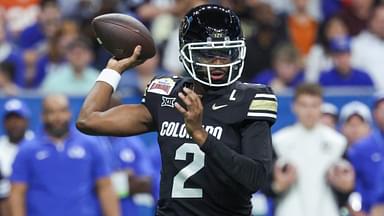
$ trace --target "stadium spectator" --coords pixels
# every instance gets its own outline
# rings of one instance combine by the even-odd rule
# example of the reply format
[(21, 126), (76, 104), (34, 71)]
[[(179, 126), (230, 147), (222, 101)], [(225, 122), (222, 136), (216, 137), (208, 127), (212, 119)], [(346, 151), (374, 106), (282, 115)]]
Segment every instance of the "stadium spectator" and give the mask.
[[(102, 4), (103, 0), (70, 0), (72, 1), (64, 0), (57, 0), (57, 2), (62, 13), (64, 18), (79, 21), (77, 22), (82, 23), (82, 21), (87, 20), (94, 17), (99, 11)], [(113, 1), (109, 1), (110, 4)]]
[(383, 73), (384, 63), (383, 59), (384, 53), (384, 4), (381, 4), (374, 9), (373, 13), (369, 22), (369, 28), (365, 31), (361, 32), (352, 42), (352, 62), (355, 66), (365, 70), (369, 73), (375, 84), (376, 89), (380, 90), (384, 90), (384, 82)]
[(374, 0), (350, 0), (351, 4), (343, 9), (338, 15), (344, 22), (346, 25), (351, 36), (355, 36), (357, 35), (367, 27), (369, 18), (371, 15), (374, 4)]
[[(20, 100), (16, 99), (11, 99), (5, 102), (3, 112), (3, 125), (5, 130), (5, 134), (0, 137), (0, 173), (2, 178), (0, 181), (0, 198), (4, 204), (2, 209), (0, 206), (0, 215), (5, 216), (10, 214), (8, 206), (8, 199), (11, 188), (9, 178), (12, 172), (12, 164), (17, 153), (20, 145), (23, 141), (31, 140), (34, 136), (32, 131), (27, 130), (29, 121), (30, 114), (31, 114), (26, 104)], [(9, 214), (5, 214), (6, 211)], [(3, 214), (1, 213), (3, 210)]]
[(333, 63), (331, 57), (329, 48), (330, 40), (340, 37), (344, 37), (348, 36), (347, 28), (341, 19), (336, 16), (334, 16), (325, 21), (320, 27), (318, 37), (318, 42), (314, 45), (312, 47), (309, 53), (305, 62), (305, 71), (306, 80), (310, 82), (317, 82), (322, 71), (331, 69), (333, 67)]
[(109, 176), (109, 172), (105, 156), (99, 147), (97, 141), (91, 137), (86, 136), (71, 128), (70, 125), (71, 113), (69, 110), (69, 101), (64, 95), (48, 95), (43, 102), (43, 120), (44, 132), (31, 141), (22, 145), (13, 165), (11, 200), (11, 208), (14, 216), (22, 216), (26, 215), (31, 216), (67, 216), (71, 215), (82, 216), (92, 216), (101, 215), (97, 199), (99, 200), (103, 215), (110, 216), (115, 216), (119, 215), (118, 201), (113, 189)]
[(78, 28), (79, 28), (75, 22), (67, 20), (64, 20), (62, 25), (58, 31), (48, 42), (48, 48), (46, 52), (42, 53), (39, 57), (36, 62), (36, 68), (33, 74), (27, 74), (27, 81), (28, 87), (34, 88), (38, 88), (41, 84), (47, 74), (58, 69), (61, 65), (65, 63), (65, 54), (66, 48), (72, 41), (78, 37), (80, 33)]
[(20, 32), (24, 30), (27, 27), (31, 25), (36, 22), (37, 17), (40, 10), (39, 5), (40, 0), (0, 0), (0, 9), (3, 14), (12, 38), (17, 38)]
[(187, 11), (189, 6), (187, 5), (196, 0), (188, 1), (180, 1), (164, 0), (160, 1), (152, 0), (137, 0), (133, 1), (129, 0), (125, 0), (120, 2), (122, 7), (120, 7), (124, 13), (132, 13), (136, 16), (142, 21), (147, 24), (149, 24), (153, 21), (159, 16), (165, 14), (172, 14), (177, 15), (174, 13), (179, 13), (182, 11)]
[(29, 88), (35, 87), (31, 84), (31, 80), (36, 74), (36, 64), (39, 56), (46, 52), (48, 48), (48, 43), (57, 32), (60, 28), (62, 22), (60, 10), (56, 1), (54, 0), (41, 0), (40, 3), (40, 12), (38, 16), (37, 22), (30, 26), (24, 29), (20, 34), (16, 42), (19, 47), (23, 50), (23, 58), (25, 65), (25, 74), (23, 78), (24, 87)]
[(40, 51), (44, 50), (47, 44), (47, 40), (52, 37), (53, 37), (60, 27), (62, 21), (60, 8), (55, 0), (42, 0), (40, 3), (40, 12), (38, 16), (37, 22), (30, 26), (24, 29), (20, 34), (18, 41), (18, 45), (23, 49), (36, 49)]
[[(122, 216), (136, 215), (140, 215), (141, 210), (148, 204), (153, 207), (154, 201), (152, 198), (152, 177), (153, 172), (152, 165), (148, 156), (145, 152), (145, 144), (137, 137), (100, 137), (100, 142), (106, 144), (109, 153), (110, 163), (113, 172), (112, 177), (112, 181), (115, 191), (120, 199), (120, 205)], [(145, 203), (139, 201), (143, 197), (145, 197)]]
[(273, 56), (273, 68), (263, 71), (255, 77), (253, 78), (251, 82), (256, 83), (265, 84), (271, 86), (275, 93), (280, 93), (288, 88), (292, 88), (298, 85), (303, 82), (304, 78), (304, 72), (301, 67), (300, 56), (296, 49), (290, 43), (284, 43), (277, 46), (274, 51)]
[(321, 107), (321, 115), (320, 122), (334, 129), (337, 129), (338, 123), (338, 118), (339, 120), (338, 113), (338, 109), (334, 104), (326, 102), (324, 102)]
[(9, 96), (15, 96), (19, 93), (20, 89), (19, 88), (12, 80), (13, 74), (14, 76), (14, 71), (12, 65), (4, 62), (2, 63), (0, 63), (0, 89), (2, 93), (3, 94)]
[(327, 71), (322, 72), (319, 79), (319, 83), (324, 87), (367, 87), (373, 89), (374, 85), (372, 80), (368, 73), (365, 71), (354, 68), (351, 64), (351, 53), (350, 38), (344, 37), (339, 38), (335, 38), (330, 41), (330, 50), (334, 65), (334, 67)]
[(293, 11), (290, 13), (286, 19), (288, 31), (292, 42), (302, 57), (306, 57), (310, 50), (310, 49), (315, 42), (318, 29), (318, 23), (315, 18), (310, 15), (308, 11), (308, 6), (309, 0), (292, 0), (294, 7)]
[[(146, 152), (146, 147), (141, 138), (135, 136), (131, 137), (106, 137), (99, 137), (100, 142), (108, 153), (108, 162), (112, 172), (111, 178), (115, 191), (120, 199), (120, 205), (122, 216), (137, 215), (142, 215), (145, 210), (152, 211), (154, 204), (154, 200), (151, 195), (156, 185), (153, 186), (152, 176), (155, 174), (151, 162), (150, 157)], [(115, 96), (111, 98), (110, 105), (111, 108), (122, 104), (118, 97)], [(147, 207), (149, 204), (150, 208)]]
[(354, 144), (359, 140), (367, 136), (371, 131), (372, 119), (369, 107), (366, 105), (358, 101), (353, 101), (344, 105), (341, 109), (340, 114), (341, 132), (346, 138), (349, 146)]
[[(262, 0), (260, 1), (265, 2), (271, 5), (277, 13), (288, 13), (293, 10), (294, 10), (294, 7), (291, 0), (281, 1), (283, 0)], [(309, 14), (317, 20), (319, 21), (323, 19), (323, 15), (321, 11), (320, 3), (324, 1), (325, 0), (309, 0), (307, 4), (307, 9)], [(260, 0), (252, 0), (257, 2)]]
[(383, 186), (383, 182), (380, 179), (381, 169), (384, 165), (384, 151), (382, 147), (384, 144), (384, 138), (383, 134), (384, 128), (384, 94), (380, 93), (376, 95), (373, 107), (373, 116), (377, 126), (368, 136), (360, 140), (350, 147), (348, 151), (348, 158), (352, 163), (356, 171), (356, 184), (355, 191), (361, 195), (362, 199), (362, 212), (369, 213), (377, 195), (379, 188)]
[[(384, 215), (384, 184), (380, 184), (378, 189), (378, 193), (374, 201), (372, 208), (370, 212), (370, 216), (380, 216)], [(380, 174), (381, 172), (381, 176), (380, 181), (382, 183), (384, 179), (384, 167), (381, 167)]]
[(43, 82), (41, 87), (43, 92), (55, 92), (68, 94), (73, 95), (85, 95), (92, 87), (98, 75), (98, 71), (90, 65), (93, 58), (93, 54), (91, 50), (90, 43), (87, 38), (77, 38), (69, 43), (66, 50), (66, 58), (68, 61), (68, 63), (62, 65), (55, 70), (50, 72), (45, 78)]
[(273, 174), (272, 190), (275, 194), (280, 195), (276, 208), (276, 216), (305, 216), (309, 215), (314, 216), (335, 216), (339, 215), (338, 204), (334, 196), (334, 192), (343, 196), (353, 190), (354, 182), (354, 173), (351, 166), (346, 166), (347, 162), (340, 162), (343, 154), (347, 145), (345, 138), (335, 130), (321, 124), (319, 124), (321, 115), (322, 93), (320, 86), (312, 84), (303, 84), (297, 88), (294, 96), (293, 109), (298, 121), (295, 125), (287, 127), (277, 132), (273, 136), (273, 146), (277, 156)]
[(332, 17), (336, 14), (342, 9), (343, 5), (343, 0), (339, 1), (329, 0), (322, 0), (321, 3), (321, 7), (323, 18), (323, 20), (326, 20)]
[(18, 85), (19, 87), (23, 87), (24, 86), (24, 82), (25, 64), (24, 65), (22, 54), (20, 50), (18, 49), (8, 40), (6, 31), (5, 27), (6, 23), (3, 23), (3, 21), (0, 17), (0, 62), (10, 64), (13, 69), (14, 73), (13, 71), (12, 81)]
[(246, 38), (247, 46), (248, 47), (244, 65), (244, 73), (241, 79), (247, 82), (251, 80), (255, 76), (265, 69), (271, 68), (272, 64), (271, 60), (273, 51), (276, 45), (281, 43), (287, 40), (287, 35), (286, 28), (284, 25), (285, 23), (282, 16), (277, 16), (274, 12), (269, 4), (265, 3), (260, 3), (252, 9), (252, 16), (255, 21), (255, 28), (250, 37)]

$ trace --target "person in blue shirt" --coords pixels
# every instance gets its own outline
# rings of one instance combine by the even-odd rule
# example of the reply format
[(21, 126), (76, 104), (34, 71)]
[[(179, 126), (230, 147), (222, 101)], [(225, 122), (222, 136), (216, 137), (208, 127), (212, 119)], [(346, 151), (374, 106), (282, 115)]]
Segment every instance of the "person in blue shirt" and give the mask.
[(159, 145), (156, 141), (149, 146), (149, 153), (151, 161), (152, 166), (154, 170), (153, 177), (152, 175), (153, 181), (153, 195), (155, 202), (157, 202), (159, 198), (160, 186), (160, 180), (161, 176), (160, 175), (162, 167), (162, 163), (160, 149)]
[(71, 114), (67, 97), (60, 95), (48, 95), (43, 102), (43, 111), (42, 115), (44, 131), (32, 141), (23, 143), (13, 165), (11, 199), (11, 209), (14, 216), (96, 216), (101, 215), (100, 205), (104, 216), (119, 216), (118, 201), (111, 184), (106, 158), (98, 144), (96, 139), (86, 136), (71, 128), (70, 124)]
[(283, 43), (276, 47), (273, 53), (273, 68), (265, 70), (261, 72), (251, 79), (251, 82), (254, 83), (262, 84), (271, 86), (275, 93), (280, 93), (284, 91), (288, 88), (292, 88), (296, 87), (304, 81), (304, 72), (301, 66), (300, 59), (300, 55), (296, 48), (292, 44), (288, 43)]
[(40, 12), (36, 23), (24, 29), (20, 34), (17, 40), (17, 44), (22, 50), (29, 49), (38, 49), (42, 47), (46, 43), (48, 39), (53, 37), (53, 36), (58, 30), (61, 24), (62, 18), (61, 11), (57, 2), (53, 0), (46, 0), (40, 2)]
[(319, 83), (324, 87), (352, 87), (356, 86), (363, 87), (368, 87), (373, 88), (374, 84), (371, 78), (368, 73), (362, 70), (352, 67), (351, 60), (351, 45), (350, 38), (346, 37), (339, 37), (330, 41), (330, 50), (334, 64), (334, 67), (327, 71), (322, 72), (319, 79)]
[[(11, 175), (12, 171), (12, 165), (21, 143), (34, 138), (34, 133), (29, 129), (29, 121), (31, 114), (30, 110), (26, 103), (21, 100), (15, 98), (11, 98), (5, 102), (2, 111), (2, 118), (3, 124), (1, 125), (4, 129), (4, 134), (0, 136), (0, 176), (3, 178), (0, 178), (0, 200), (6, 204), (0, 206), (0, 216), (10, 215), (9, 203), (9, 198), (11, 187), (9, 179)], [(9, 213), (3, 213), (8, 211)]]
[[(151, 194), (153, 191), (158, 189), (153, 179), (154, 173), (150, 158), (150, 153), (147, 153), (146, 146), (141, 138), (137, 136), (129, 137), (121, 137), (103, 136), (98, 138), (105, 152), (108, 152), (108, 164), (112, 171), (112, 181), (114, 188), (120, 199), (120, 205), (122, 216), (139, 215), (153, 215), (152, 210), (154, 204), (154, 200)], [(120, 98), (116, 96), (113, 96), (110, 102), (110, 107), (114, 107), (122, 104)]]
[(354, 167), (356, 174), (356, 180), (355, 191), (361, 195), (362, 201), (362, 212), (369, 213), (372, 206), (375, 201), (375, 197), (377, 197), (377, 193), (379, 188), (384, 186), (384, 182), (380, 180), (380, 176), (383, 175), (382, 167), (384, 166), (384, 94), (378, 94), (376, 97), (373, 107), (373, 116), (377, 126), (377, 128), (370, 133), (367, 137), (358, 141), (349, 148), (347, 155), (349, 159)]
[(108, 161), (109, 159), (109, 166), (113, 169), (112, 180), (116, 192), (120, 199), (120, 205), (122, 216), (136, 215), (140, 215), (142, 207), (140, 202), (135, 199), (139, 194), (142, 195), (146, 194), (153, 207), (154, 204), (150, 194), (152, 193), (152, 178), (153, 170), (147, 153), (146, 155), (145, 146), (139, 137), (99, 137), (100, 142), (103, 143), (109, 154)]
[(380, 179), (379, 181), (383, 183), (378, 186), (380, 188), (377, 188), (378, 192), (376, 196), (370, 212), (370, 216), (380, 216), (384, 215), (384, 164), (383, 162), (381, 167), (380, 174)]

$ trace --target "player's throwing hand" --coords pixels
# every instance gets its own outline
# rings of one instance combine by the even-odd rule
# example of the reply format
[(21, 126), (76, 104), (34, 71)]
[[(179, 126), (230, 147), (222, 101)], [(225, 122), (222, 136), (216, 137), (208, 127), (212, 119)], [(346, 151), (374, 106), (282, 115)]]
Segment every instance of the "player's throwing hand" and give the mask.
[(117, 60), (114, 58), (109, 59), (106, 68), (111, 69), (121, 74), (126, 70), (134, 67), (144, 62), (141, 60), (139, 58), (142, 48), (141, 46), (136, 46), (136, 47), (132, 55), (129, 57), (119, 60)]
[(197, 144), (202, 145), (205, 141), (208, 135), (206, 131), (204, 130), (202, 126), (203, 108), (200, 97), (193, 91), (185, 87), (184, 86), (183, 92), (179, 92), (178, 95), (185, 104), (186, 105), (186, 109), (182, 107), (179, 103), (175, 102), (175, 106), (183, 115), (186, 126), (187, 132), (191, 135), (193, 139)]

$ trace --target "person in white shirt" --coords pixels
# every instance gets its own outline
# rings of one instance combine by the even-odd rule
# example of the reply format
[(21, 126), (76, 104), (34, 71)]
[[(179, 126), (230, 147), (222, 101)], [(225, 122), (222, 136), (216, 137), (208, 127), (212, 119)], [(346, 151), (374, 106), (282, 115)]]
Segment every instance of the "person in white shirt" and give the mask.
[(294, 97), (293, 108), (298, 121), (296, 124), (282, 129), (273, 135), (273, 146), (277, 156), (273, 175), (274, 175), (271, 188), (275, 194), (280, 195), (276, 207), (276, 216), (325, 216), (338, 216), (339, 212), (338, 203), (335, 194), (341, 194), (346, 197), (353, 189), (354, 185), (354, 173), (352, 167), (349, 163), (341, 159), (347, 145), (347, 141), (344, 137), (333, 129), (320, 123), (322, 99), (322, 92), (321, 87), (315, 84), (303, 84), (297, 88)]
[(378, 90), (384, 90), (384, 70), (383, 72), (384, 64), (384, 4), (381, 4), (374, 9), (372, 16), (370, 20), (368, 29), (360, 33), (352, 42), (352, 63), (357, 67), (366, 70), (370, 75), (372, 77), (375, 84), (375, 88)]
[[(0, 172), (2, 176), (0, 183), (0, 199), (2, 199), (4, 203), (7, 203), (7, 199), (9, 195), (10, 191), (10, 185), (9, 178), (12, 172), (12, 164), (17, 153), (20, 145), (24, 140), (31, 140), (34, 136), (33, 132), (28, 130), (28, 120), (30, 116), (30, 111), (25, 103), (20, 100), (16, 99), (11, 99), (5, 102), (3, 110), (3, 123), (5, 134), (0, 137)], [(8, 212), (7, 204), (3, 204), (0, 211), (4, 212)]]

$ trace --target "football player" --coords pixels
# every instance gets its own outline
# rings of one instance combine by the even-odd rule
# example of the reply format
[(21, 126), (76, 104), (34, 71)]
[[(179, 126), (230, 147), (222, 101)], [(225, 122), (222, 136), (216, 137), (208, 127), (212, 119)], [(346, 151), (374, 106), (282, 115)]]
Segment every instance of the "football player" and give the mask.
[(269, 87), (238, 82), (242, 72), (246, 50), (238, 16), (232, 11), (219, 5), (202, 5), (188, 12), (181, 24), (179, 36), (180, 42), (180, 59), (191, 77), (156, 77), (149, 83), (141, 104), (133, 105), (124, 105), (107, 110), (109, 101), (123, 71), (140, 63), (139, 58), (141, 46), (137, 47), (131, 57), (120, 60), (110, 59), (106, 67), (101, 73), (94, 87), (86, 98), (77, 122), (78, 129), (87, 134), (118, 136), (134, 135), (157, 130), (162, 160), (160, 195), (156, 212), (157, 215), (200, 215), (219, 216), (250, 215), (251, 209), (250, 198), (266, 181), (271, 169), (272, 150), (271, 145), (271, 125), (275, 122), (277, 103), (275, 96)]

